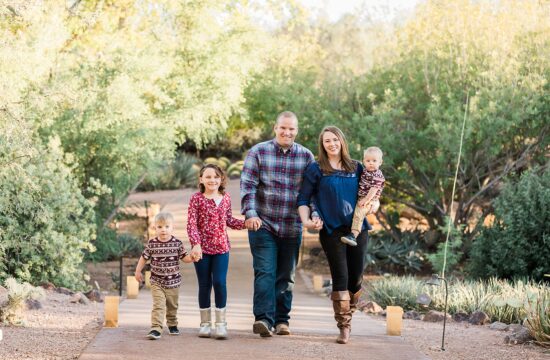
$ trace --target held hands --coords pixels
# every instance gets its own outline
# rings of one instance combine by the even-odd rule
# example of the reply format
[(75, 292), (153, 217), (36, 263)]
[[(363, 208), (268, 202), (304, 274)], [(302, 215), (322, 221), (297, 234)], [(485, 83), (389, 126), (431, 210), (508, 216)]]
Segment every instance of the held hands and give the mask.
[(320, 219), (321, 218), (316, 216), (309, 219), (303, 223), (303, 226), (308, 229), (314, 230), (318, 230), (322, 229), (323, 225), (323, 221)]
[(260, 228), (262, 224), (262, 220), (258, 217), (252, 217), (245, 220), (245, 227), (249, 230), (256, 231)]
[(192, 247), (190, 255), (193, 262), (196, 262), (202, 259), (202, 250), (200, 245), (198, 244)]

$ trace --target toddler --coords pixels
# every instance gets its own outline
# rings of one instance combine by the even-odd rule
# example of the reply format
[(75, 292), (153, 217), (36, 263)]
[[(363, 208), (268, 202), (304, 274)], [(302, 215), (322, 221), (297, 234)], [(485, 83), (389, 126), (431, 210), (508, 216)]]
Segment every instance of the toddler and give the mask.
[(369, 147), (364, 152), (364, 157), (363, 162), (364, 168), (359, 182), (358, 201), (354, 213), (353, 221), (351, 229), (351, 233), (345, 236), (341, 237), (341, 241), (346, 244), (352, 246), (357, 246), (356, 238), (361, 231), (364, 218), (370, 211), (373, 202), (379, 199), (384, 186), (385, 180), (382, 172), (379, 168), (383, 161), (383, 154), (380, 148), (376, 147)]

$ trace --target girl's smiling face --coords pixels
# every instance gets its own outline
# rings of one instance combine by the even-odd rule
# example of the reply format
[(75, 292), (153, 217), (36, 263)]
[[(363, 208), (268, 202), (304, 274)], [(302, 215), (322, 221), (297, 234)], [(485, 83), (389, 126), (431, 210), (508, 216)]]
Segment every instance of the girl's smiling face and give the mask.
[(215, 193), (219, 191), (219, 188), (222, 182), (222, 177), (212, 168), (206, 168), (202, 175), (199, 179), (200, 183), (204, 186), (206, 193)]

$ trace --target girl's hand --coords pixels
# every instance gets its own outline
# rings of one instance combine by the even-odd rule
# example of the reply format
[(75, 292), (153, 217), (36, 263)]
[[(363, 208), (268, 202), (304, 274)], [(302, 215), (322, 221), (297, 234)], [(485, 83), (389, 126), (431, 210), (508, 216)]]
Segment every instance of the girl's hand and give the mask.
[(370, 208), (367, 213), (368, 214), (375, 214), (378, 210), (380, 206), (380, 204), (379, 200), (375, 200), (370, 203)]
[(196, 262), (201, 259), (202, 259), (202, 250), (200, 245), (198, 244), (193, 246), (190, 255), (194, 262)]

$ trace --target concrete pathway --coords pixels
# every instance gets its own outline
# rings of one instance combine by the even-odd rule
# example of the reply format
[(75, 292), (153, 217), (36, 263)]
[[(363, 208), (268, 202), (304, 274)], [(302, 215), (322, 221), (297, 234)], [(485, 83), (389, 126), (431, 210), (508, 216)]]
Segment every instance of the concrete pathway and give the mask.
[[(149, 290), (141, 291), (137, 299), (126, 299), (120, 304), (119, 327), (112, 329), (103, 328), (81, 355), (80, 359), (87, 360), (142, 359), (184, 359), (194, 358), (202, 360), (213, 359), (337, 359), (385, 359), (402, 360), (429, 359), (399, 337), (385, 336), (385, 327), (379, 322), (372, 321), (363, 313), (355, 313), (352, 324), (352, 337), (347, 345), (336, 344), (335, 339), (338, 332), (333, 316), (331, 303), (328, 298), (310, 292), (310, 280), (299, 272), (297, 276), (290, 322), (292, 335), (262, 338), (252, 333), (253, 314), (252, 309), (253, 280), (252, 261), (245, 231), (231, 231), (232, 247), (228, 280), (228, 295), (227, 318), (229, 333), (229, 340), (204, 339), (196, 337), (200, 321), (197, 298), (197, 282), (192, 264), (185, 264), (182, 269), (183, 281), (180, 296), (180, 307), (178, 313), (181, 336), (170, 336), (165, 330), (160, 341), (151, 341), (145, 338), (150, 326), (151, 296)], [(192, 191), (185, 190), (164, 194), (160, 198), (164, 199), (164, 210), (172, 212), (176, 216), (177, 235), (185, 240), (186, 203)], [(234, 210), (239, 209), (237, 186), (233, 181), (228, 188), (233, 198)], [(154, 195), (136, 194), (136, 198), (142, 199)]]

